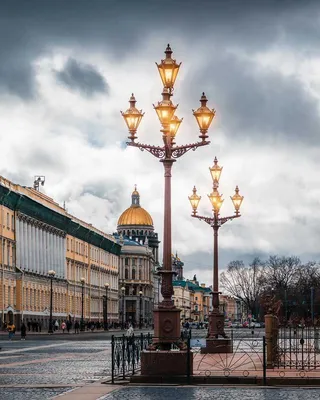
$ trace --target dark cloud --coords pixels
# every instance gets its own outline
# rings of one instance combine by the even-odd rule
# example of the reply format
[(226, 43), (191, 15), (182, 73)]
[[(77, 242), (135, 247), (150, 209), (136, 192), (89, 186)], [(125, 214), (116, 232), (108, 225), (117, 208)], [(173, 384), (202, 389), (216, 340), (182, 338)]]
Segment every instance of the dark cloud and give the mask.
[(320, 121), (318, 107), (318, 100), (306, 92), (302, 82), (297, 80), (294, 76), (285, 76), (280, 72), (258, 66), (255, 62), (240, 58), (217, 48), (204, 67), (199, 67), (193, 71), (188, 79), (192, 83), (187, 90), (186, 96), (194, 98), (199, 94), (199, 88), (204, 88), (209, 99), (209, 103), (214, 105), (217, 111), (217, 117), (221, 122), (221, 126), (225, 133), (233, 137), (237, 140), (250, 137), (254, 140), (261, 140), (265, 142), (271, 142), (276, 139), (308, 144), (319, 143)]
[(81, 63), (76, 60), (70, 57), (69, 59), (61, 71), (55, 71), (56, 76), (57, 80), (67, 86), (69, 89), (78, 91), (83, 94), (90, 97), (96, 94), (101, 93), (108, 93), (108, 84), (104, 78), (92, 65)]

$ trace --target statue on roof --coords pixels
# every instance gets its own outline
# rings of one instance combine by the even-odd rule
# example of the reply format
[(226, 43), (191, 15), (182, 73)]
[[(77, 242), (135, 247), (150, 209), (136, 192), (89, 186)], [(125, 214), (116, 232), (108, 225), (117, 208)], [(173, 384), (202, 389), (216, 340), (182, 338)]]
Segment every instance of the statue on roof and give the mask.
[(197, 281), (196, 274), (195, 274), (193, 278), (193, 281)]

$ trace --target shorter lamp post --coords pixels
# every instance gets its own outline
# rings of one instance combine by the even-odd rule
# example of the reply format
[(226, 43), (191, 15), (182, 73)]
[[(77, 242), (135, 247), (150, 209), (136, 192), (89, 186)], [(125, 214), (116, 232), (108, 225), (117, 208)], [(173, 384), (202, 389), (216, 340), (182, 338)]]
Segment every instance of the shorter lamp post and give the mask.
[(80, 280), (82, 287), (82, 303), (81, 312), (81, 316), (80, 331), (85, 331), (84, 322), (84, 292), (85, 278), (83, 277), (82, 276)]
[(215, 158), (213, 167), (209, 168), (213, 182), (213, 191), (208, 196), (212, 206), (213, 217), (201, 216), (197, 215), (197, 210), (201, 197), (197, 195), (196, 187), (193, 188), (193, 194), (189, 198), (193, 211), (192, 217), (205, 221), (208, 224), (213, 228), (214, 235), (213, 268), (213, 282), (212, 303), (213, 309), (211, 313), (210, 312), (208, 339), (217, 339), (220, 335), (226, 339), (226, 335), (224, 331), (224, 314), (221, 314), (219, 308), (219, 284), (218, 261), (218, 231), (220, 227), (228, 221), (240, 217), (240, 207), (244, 197), (240, 195), (238, 186), (236, 186), (235, 193), (231, 198), (232, 201), (235, 208), (235, 215), (224, 217), (220, 217), (220, 209), (224, 201), (218, 190), (219, 185), (219, 181), (223, 167), (219, 167), (217, 158)]
[(104, 330), (108, 330), (108, 295), (109, 283), (106, 282), (105, 285), (106, 292), (105, 299), (105, 315)]
[(48, 274), (50, 278), (50, 309), (49, 326), (48, 333), (52, 334), (53, 332), (53, 322), (52, 318), (53, 304), (53, 279), (56, 273), (54, 270), (50, 270), (49, 269)]
[(140, 299), (140, 308), (139, 306), (140, 311), (139, 324), (139, 329), (142, 329), (142, 295), (143, 293), (140, 289), (139, 293)]
[(122, 322), (121, 326), (122, 325), (121, 329), (124, 330), (124, 322), (125, 306), (125, 287), (121, 287), (122, 297)]

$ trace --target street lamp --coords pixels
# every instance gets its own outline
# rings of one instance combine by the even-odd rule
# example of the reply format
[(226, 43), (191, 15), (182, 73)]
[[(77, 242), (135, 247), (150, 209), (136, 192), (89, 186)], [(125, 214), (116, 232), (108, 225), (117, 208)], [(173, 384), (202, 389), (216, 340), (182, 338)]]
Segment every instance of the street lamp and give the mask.
[(83, 277), (82, 276), (80, 280), (82, 287), (82, 301), (81, 316), (80, 331), (85, 331), (84, 322), (84, 292), (85, 278)]
[(215, 158), (213, 167), (209, 168), (213, 182), (213, 191), (208, 196), (212, 206), (213, 217), (209, 217), (197, 215), (197, 210), (201, 197), (197, 195), (196, 187), (193, 188), (193, 192), (189, 199), (193, 212), (192, 217), (197, 218), (206, 222), (213, 228), (214, 236), (213, 268), (213, 282), (212, 303), (213, 309), (209, 317), (209, 326), (208, 339), (217, 339), (220, 335), (225, 338), (227, 337), (224, 331), (224, 314), (220, 313), (219, 306), (219, 284), (218, 261), (218, 231), (220, 227), (228, 221), (240, 217), (240, 207), (244, 197), (240, 195), (238, 186), (236, 187), (234, 196), (230, 197), (235, 208), (235, 215), (224, 217), (220, 217), (220, 209), (224, 201), (218, 190), (222, 167), (219, 166), (217, 158)]
[(140, 311), (139, 324), (139, 329), (142, 329), (142, 295), (143, 293), (140, 289), (139, 293), (140, 299), (140, 308), (139, 306)]
[(125, 296), (124, 298), (125, 292), (125, 287), (121, 287), (122, 297), (122, 329), (124, 329), (124, 322), (125, 306)]
[(106, 293), (105, 300), (105, 315), (104, 330), (108, 330), (108, 294), (109, 284), (107, 281), (105, 284)]
[[(215, 110), (207, 108), (207, 98), (203, 92), (200, 100), (201, 104), (200, 108), (193, 112), (200, 129), (200, 141), (190, 144), (180, 146), (176, 146), (174, 141), (182, 120), (174, 116), (177, 107), (171, 100), (175, 81), (177, 77), (180, 66), (171, 56), (172, 52), (169, 44), (165, 52), (166, 58), (157, 65), (163, 85), (162, 96), (162, 100), (155, 105), (154, 108), (160, 121), (163, 142), (163, 146), (154, 146), (135, 142), (138, 127), (144, 114), (141, 110), (136, 109), (135, 105), (136, 101), (133, 95), (130, 99), (130, 108), (125, 112), (121, 112), (129, 130), (129, 140), (128, 145), (147, 151), (157, 158), (163, 163), (165, 180), (164, 189), (164, 210), (163, 253), (163, 268), (159, 271), (162, 278), (161, 292), (163, 297), (162, 301), (154, 311), (154, 321), (155, 327), (154, 338), (162, 338), (153, 340), (157, 344), (157, 348), (165, 350), (170, 349), (174, 338), (180, 337), (180, 310), (176, 308), (172, 300), (173, 291), (172, 278), (173, 274), (171, 262), (172, 247), (171, 228), (171, 173), (173, 163), (187, 152), (209, 144), (207, 133), (211, 123), (215, 115)], [(170, 329), (166, 328), (170, 325)]]
[(50, 309), (49, 326), (48, 333), (52, 334), (53, 332), (53, 322), (52, 318), (53, 304), (53, 279), (56, 273), (54, 270), (49, 270), (48, 273), (50, 280)]

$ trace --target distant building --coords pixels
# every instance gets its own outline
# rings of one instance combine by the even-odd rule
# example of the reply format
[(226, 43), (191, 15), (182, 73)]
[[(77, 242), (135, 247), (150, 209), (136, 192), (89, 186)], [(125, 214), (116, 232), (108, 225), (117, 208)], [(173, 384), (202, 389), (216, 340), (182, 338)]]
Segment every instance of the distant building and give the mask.
[(175, 272), (175, 275), (173, 275), (173, 280), (179, 280), (179, 281), (184, 279), (183, 276), (183, 268), (184, 264), (180, 259), (178, 256), (177, 252), (175, 256), (172, 253), (172, 271)]
[(187, 321), (192, 322), (204, 322), (208, 321), (212, 296), (211, 295), (211, 289), (203, 284), (199, 285), (195, 275), (193, 280), (177, 280), (173, 281), (174, 294), (174, 298), (175, 304), (178, 308), (181, 308), (181, 316), (180, 314), (181, 324)]
[[(153, 323), (153, 309), (161, 301), (160, 286), (160, 278), (157, 272), (159, 267), (158, 254), (159, 243), (158, 234), (154, 232), (153, 220), (148, 212), (140, 206), (140, 194), (135, 188), (131, 197), (131, 206), (123, 212), (118, 221), (117, 232), (114, 236), (122, 247), (121, 254), (119, 281), (119, 289), (120, 300), (119, 317), (120, 321), (126, 324), (130, 323), (139, 327), (141, 315), (143, 326), (150, 325)], [(123, 286), (124, 290), (120, 290)]]
[(119, 259), (121, 247), (112, 235), (107, 234), (95, 228), (91, 225), (74, 217), (52, 199), (34, 188), (19, 186), (0, 176), (0, 238), (1, 242), (0, 263), (0, 302), (1, 324), (14, 322), (18, 330), (22, 321), (27, 322), (38, 322), (44, 329), (48, 326), (50, 307), (50, 280), (48, 274), (49, 270), (54, 270), (56, 274), (53, 280), (53, 319), (62, 320), (81, 320), (82, 286), (80, 280), (85, 277), (84, 294), (84, 320), (103, 321), (103, 296), (105, 292), (105, 283), (109, 283), (109, 297), (108, 301), (109, 321), (118, 321), (118, 279)]

